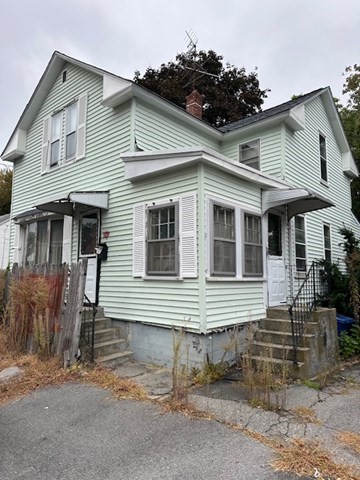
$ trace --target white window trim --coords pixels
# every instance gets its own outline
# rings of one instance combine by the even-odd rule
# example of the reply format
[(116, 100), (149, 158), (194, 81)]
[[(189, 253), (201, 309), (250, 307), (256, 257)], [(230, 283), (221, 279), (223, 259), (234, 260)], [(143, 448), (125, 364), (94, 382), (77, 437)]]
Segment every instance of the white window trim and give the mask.
[(333, 255), (332, 252), (332, 231), (331, 224), (330, 224), (326, 222), (322, 222), (322, 228), (323, 246), (323, 259), (326, 260), (325, 251), (325, 250), (329, 250), (329, 249), (325, 247), (325, 243), (324, 226), (328, 227), (329, 228), (330, 240), (330, 262), (332, 262)]
[[(205, 247), (206, 265), (205, 276), (207, 281), (211, 282), (215, 281), (224, 282), (266, 282), (266, 276), (265, 262), (266, 256), (266, 243), (264, 238), (265, 224), (265, 220), (260, 209), (230, 200), (224, 197), (219, 197), (209, 194), (205, 194), (205, 206), (206, 210), (205, 215), (206, 220), (205, 231)], [(211, 275), (212, 249), (211, 221), (212, 217), (211, 211), (214, 204), (235, 209), (235, 228), (236, 250), (236, 276), (215, 276)], [(245, 213), (260, 217), (261, 221), (262, 235), (262, 249), (263, 275), (256, 276), (244, 275), (243, 269), (244, 259), (244, 241), (243, 221)]]
[[(253, 170), (260, 171), (261, 171), (261, 152), (262, 142), (260, 137), (256, 137), (246, 141), (242, 141), (242, 142), (238, 144), (238, 161), (242, 164), (248, 166), (250, 166), (248, 164), (243, 162), (241, 159), (241, 147), (246, 144), (249, 143), (253, 142), (258, 141), (258, 150), (259, 148), (258, 155), (258, 160), (259, 168)], [(252, 168), (254, 167), (249, 167)]]
[(293, 220), (294, 236), (294, 242), (293, 246), (294, 250), (294, 260), (295, 274), (298, 278), (299, 277), (306, 275), (306, 273), (309, 267), (308, 256), (308, 245), (307, 224), (307, 220), (306, 215), (302, 214), (298, 214), (300, 215), (296, 215), (296, 217), (302, 217), (304, 220), (305, 245), (305, 269), (304, 271), (300, 270), (297, 270), (297, 266), (296, 261), (297, 258), (296, 253), (296, 237), (295, 216)]
[[(328, 147), (328, 142), (327, 137), (322, 131), (318, 130), (318, 139), (319, 169), (320, 183), (328, 188), (329, 184), (329, 168)], [(324, 137), (325, 142), (326, 158), (326, 172), (327, 180), (324, 180), (322, 177), (321, 167), (322, 159), (320, 151), (320, 136)]]
[[(55, 110), (49, 115), (44, 118), (44, 123), (42, 137), (41, 174), (48, 174), (73, 163), (85, 157), (86, 153), (86, 137), (87, 115), (87, 107), (88, 95), (86, 91), (62, 107)], [(67, 109), (75, 103), (77, 104), (76, 133), (76, 151), (75, 155), (65, 159), (66, 151), (66, 143), (67, 135), (66, 131), (67, 121)], [(59, 159), (57, 165), (50, 166), (51, 144), (52, 118), (59, 113), (62, 113), (61, 124), (61, 129), (59, 151)]]
[[(197, 193), (192, 191), (173, 197), (162, 198), (141, 203), (134, 205), (133, 230), (133, 277), (145, 280), (152, 280), (161, 281), (174, 280), (181, 281), (187, 278), (197, 278), (198, 274), (197, 269), (198, 265), (197, 250)], [(159, 208), (173, 204), (178, 204), (178, 217), (177, 222), (178, 240), (177, 244), (178, 248), (178, 275), (149, 275), (146, 273), (147, 255), (147, 247), (146, 242), (147, 238), (148, 208), (151, 207)], [(192, 222), (187, 222), (184, 213), (186, 208), (191, 208), (186, 212), (192, 214)], [(189, 269), (189, 258), (193, 261)], [(139, 217), (135, 218), (137, 210)], [(187, 255), (185, 261), (185, 248)], [(186, 205), (187, 201), (191, 203)]]

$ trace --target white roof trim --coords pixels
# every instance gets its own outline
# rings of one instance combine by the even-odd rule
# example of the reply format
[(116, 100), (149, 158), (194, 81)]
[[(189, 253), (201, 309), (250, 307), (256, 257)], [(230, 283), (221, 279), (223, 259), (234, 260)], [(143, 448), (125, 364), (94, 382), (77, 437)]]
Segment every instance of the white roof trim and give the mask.
[(108, 204), (109, 192), (79, 192), (75, 191), (66, 193), (58, 194), (40, 200), (34, 205), (37, 209), (71, 216), (74, 214), (74, 206), (78, 204), (96, 208), (108, 209)]
[(121, 157), (125, 164), (125, 178), (133, 182), (155, 175), (191, 165), (200, 162), (214, 166), (232, 175), (257, 184), (265, 188), (288, 188), (290, 185), (274, 177), (270, 176), (238, 162), (230, 159), (207, 147), (187, 147), (173, 150), (161, 150), (149, 152), (135, 152), (123, 154)]
[(263, 192), (262, 197), (262, 212), (264, 213), (270, 209), (286, 205), (288, 217), (289, 221), (294, 216), (308, 212), (333, 206), (335, 206), (333, 202), (307, 188), (297, 188), (293, 187), (283, 190), (268, 190)]

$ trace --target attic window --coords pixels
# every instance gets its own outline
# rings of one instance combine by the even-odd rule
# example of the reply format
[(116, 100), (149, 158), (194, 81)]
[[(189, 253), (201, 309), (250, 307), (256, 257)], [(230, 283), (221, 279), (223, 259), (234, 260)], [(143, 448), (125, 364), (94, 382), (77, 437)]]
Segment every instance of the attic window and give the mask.
[(62, 83), (64, 83), (66, 81), (67, 77), (67, 72), (65, 69), (62, 74)]
[(260, 157), (259, 153), (260, 149), (260, 141), (261, 140), (257, 139), (252, 141), (239, 145), (239, 161), (244, 164), (255, 169), (260, 170)]

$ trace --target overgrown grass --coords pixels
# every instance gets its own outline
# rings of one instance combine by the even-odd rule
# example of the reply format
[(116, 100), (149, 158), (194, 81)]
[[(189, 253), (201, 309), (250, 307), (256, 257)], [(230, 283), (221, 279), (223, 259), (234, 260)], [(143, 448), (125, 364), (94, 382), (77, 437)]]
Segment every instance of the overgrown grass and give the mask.
[(23, 374), (16, 379), (12, 380), (8, 383), (0, 384), (0, 405), (22, 397), (34, 390), (43, 387), (54, 385), (59, 385), (72, 381), (88, 383), (108, 390), (117, 398), (134, 398), (139, 399), (147, 397), (145, 391), (135, 383), (130, 380), (118, 378), (115, 374), (103, 367), (98, 366), (92, 367), (90, 366), (78, 365), (68, 369), (63, 368), (62, 360), (58, 357), (46, 358), (41, 358), (36, 355), (31, 355), (9, 354), (0, 360), (0, 371), (11, 366), (17, 366), (23, 370)]
[(289, 375), (288, 368), (285, 362), (285, 355), (281, 364), (275, 363), (270, 345), (266, 353), (267, 360), (254, 362), (253, 347), (253, 343), (255, 331), (251, 325), (248, 330), (248, 343), (247, 354), (243, 356), (242, 364), (242, 368), (244, 376), (243, 385), (245, 388), (248, 402), (253, 406), (258, 406), (273, 410), (284, 410), (286, 403), (286, 391), (288, 376)]
[(360, 434), (355, 432), (347, 431), (340, 431), (336, 436), (339, 441), (344, 444), (356, 453), (360, 455)]
[(321, 447), (318, 442), (308, 441), (301, 439), (293, 439), (288, 445), (274, 447), (277, 457), (272, 463), (273, 468), (277, 471), (281, 471), (290, 473), (294, 473), (300, 476), (305, 476), (322, 480), (360, 480), (359, 472), (352, 467), (347, 465), (341, 465), (334, 462), (331, 457), (331, 454)]

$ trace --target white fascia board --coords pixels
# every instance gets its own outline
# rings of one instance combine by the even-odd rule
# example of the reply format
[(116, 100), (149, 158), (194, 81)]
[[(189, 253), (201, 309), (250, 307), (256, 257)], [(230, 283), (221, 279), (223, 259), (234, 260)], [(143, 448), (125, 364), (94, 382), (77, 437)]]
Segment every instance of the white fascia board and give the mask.
[(5, 161), (13, 161), (20, 157), (24, 155), (26, 150), (26, 139), (27, 133), (24, 129), (17, 128), (13, 133), (1, 157)]
[(304, 130), (305, 128), (305, 108), (304, 104), (300, 104), (289, 111), (289, 113), (288, 117), (285, 121), (285, 122), (293, 131), (297, 131)]
[(125, 80), (121, 78), (108, 75), (104, 75), (103, 80), (103, 96), (102, 105), (112, 108), (121, 104), (133, 97), (132, 88), (132, 82)]
[(230, 159), (206, 147), (188, 147), (174, 150), (162, 150), (150, 152), (136, 152), (123, 154), (121, 157), (125, 164), (125, 178), (133, 182), (149, 176), (191, 165), (200, 162), (216, 167), (223, 171), (235, 176), (257, 184), (265, 188), (289, 188), (290, 185), (269, 175), (256, 171), (252, 168)]

